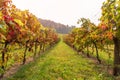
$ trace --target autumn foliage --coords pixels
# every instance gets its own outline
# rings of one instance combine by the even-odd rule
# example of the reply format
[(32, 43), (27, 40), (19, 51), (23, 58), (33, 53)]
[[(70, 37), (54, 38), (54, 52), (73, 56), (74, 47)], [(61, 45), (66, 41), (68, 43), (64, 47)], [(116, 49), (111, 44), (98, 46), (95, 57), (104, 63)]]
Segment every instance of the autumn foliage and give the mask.
[[(46, 28), (39, 22), (38, 18), (27, 10), (23, 11), (20, 11), (22, 10), (16, 8), (15, 5), (13, 5), (11, 0), (0, 0), (0, 46), (3, 46), (1, 47), (0, 48), (1, 53), (0, 58), (1, 56), (0, 67), (1, 65), (0, 72), (2, 69), (2, 73), (1, 74), (3, 73), (7, 66), (6, 65), (9, 60), (9, 59), (14, 57), (16, 60), (16, 58), (17, 57), (13, 56), (17, 54), (12, 55), (12, 54), (13, 53), (9, 54), (10, 50), (8, 48), (16, 47), (14, 46), (16, 45), (20, 47), (24, 47), (25, 49), (25, 51), (20, 55), (18, 56), (22, 57), (21, 62), (21, 63), (25, 64), (27, 58), (25, 57), (27, 56), (26, 52), (29, 51), (33, 51), (34, 49), (33, 55), (34, 53), (34, 58), (36, 57), (38, 53), (37, 54), (38, 47), (40, 47), (39, 52), (40, 55), (40, 52), (45, 50), (47, 46), (51, 46), (58, 42), (59, 40), (58, 36), (54, 30)], [(0, 75), (2, 76), (4, 75)]]

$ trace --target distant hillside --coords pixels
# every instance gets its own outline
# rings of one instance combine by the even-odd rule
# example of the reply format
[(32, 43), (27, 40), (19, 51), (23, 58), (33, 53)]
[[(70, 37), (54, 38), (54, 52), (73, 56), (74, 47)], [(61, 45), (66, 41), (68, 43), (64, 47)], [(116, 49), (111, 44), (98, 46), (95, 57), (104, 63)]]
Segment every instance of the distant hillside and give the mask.
[(71, 26), (60, 24), (62, 23), (57, 23), (53, 21), (49, 20), (39, 19), (41, 24), (46, 27), (54, 28), (56, 31), (56, 32), (60, 33), (65, 34), (69, 33), (73, 28), (76, 28), (74, 26), (70, 27)]

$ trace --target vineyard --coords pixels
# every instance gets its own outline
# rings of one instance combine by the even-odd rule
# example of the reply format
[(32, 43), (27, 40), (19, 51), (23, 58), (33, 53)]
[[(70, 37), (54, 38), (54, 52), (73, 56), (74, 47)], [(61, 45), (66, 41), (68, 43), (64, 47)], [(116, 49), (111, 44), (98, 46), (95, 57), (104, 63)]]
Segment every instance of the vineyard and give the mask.
[[(24, 11), (17, 8), (16, 7), (12, 2), (12, 0), (0, 0), (0, 79), (5, 78), (8, 80), (33, 80), (47, 80), (90, 80), (88, 79), (97, 80), (112, 80), (116, 79), (119, 80), (120, 78), (120, 23), (120, 0), (106, 0), (103, 4), (101, 8), (102, 12), (102, 14), (100, 18), (100, 23), (97, 25), (94, 23), (88, 18), (80, 18), (77, 23), (81, 25), (79, 28), (75, 28), (68, 34), (58, 34), (55, 30), (55, 29), (44, 27), (40, 22), (37, 17), (28, 10), (24, 10)], [(20, 69), (18, 69), (18, 71), (11, 75), (11, 74), (5, 77), (5, 76), (7, 72), (9, 72), (12, 67), (16, 65), (20, 65)], [(30, 58), (31, 59), (33, 60), (29, 63), (28, 64)], [(19, 68), (18, 66), (16, 69)]]
[[(54, 30), (43, 27), (39, 21), (38, 21), (37, 17), (28, 11), (27, 10), (23, 11), (20, 10), (15, 7), (16, 6), (11, 3), (11, 0), (1, 0), (0, 3), (1, 4), (3, 4), (0, 7), (1, 11), (0, 12), (0, 49), (1, 53), (0, 55), (1, 59), (0, 64), (1, 68), (0, 69), (1, 77), (2, 77), (6, 69), (7, 69), (13, 65), (14, 63), (18, 62), (24, 64), (25, 64), (27, 57), (33, 56), (34, 58), (35, 59), (38, 53), (40, 56), (41, 51), (45, 51), (46, 48), (51, 46), (58, 42), (59, 39), (57, 34), (56, 34)], [(29, 53), (26, 52), (29, 51)], [(38, 48), (39, 46), (39, 50)]]
[[(120, 27), (119, 29), (120, 23), (119, 24), (120, 20), (120, 3), (119, 5), (120, 1), (118, 0), (112, 0), (114, 1), (107, 0), (107, 1), (103, 3), (102, 10), (102, 15), (100, 19), (101, 23), (97, 26), (88, 19), (84, 18), (82, 18), (78, 20), (78, 24), (81, 24), (81, 28), (77, 28), (73, 29), (73, 31), (68, 35), (64, 38), (64, 41), (69, 45), (74, 48), (79, 52), (86, 53), (89, 58), (91, 55), (96, 57), (100, 65), (102, 61), (102, 60), (106, 58), (109, 62), (113, 62), (115, 64), (111, 67), (113, 68), (113, 73), (115, 76), (120, 74), (120, 66), (119, 68), (120, 62), (120, 56), (119, 58), (120, 51), (119, 47), (120, 42), (119, 37), (120, 39)], [(100, 49), (102, 52), (103, 50), (105, 54), (102, 59), (101, 61), (100, 56), (101, 55), (103, 55), (99, 53)], [(114, 53), (114, 59), (112, 54), (112, 53)], [(113, 46), (114, 44), (114, 48)]]

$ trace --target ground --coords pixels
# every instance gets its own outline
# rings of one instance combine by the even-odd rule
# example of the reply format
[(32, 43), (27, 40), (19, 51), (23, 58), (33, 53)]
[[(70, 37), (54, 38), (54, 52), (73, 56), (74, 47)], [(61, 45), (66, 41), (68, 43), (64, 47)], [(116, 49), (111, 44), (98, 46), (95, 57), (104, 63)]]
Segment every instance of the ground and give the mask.
[(37, 58), (35, 62), (30, 62), (30, 63), (20, 67), (18, 71), (12, 76), (4, 80), (114, 80), (114, 79), (111, 75), (107, 74), (107, 71), (102, 69), (103, 68), (92, 59), (87, 58), (83, 56), (79, 55), (78, 54), (77, 52), (67, 45), (61, 40), (61, 41), (50, 49), (48, 50), (39, 57)]

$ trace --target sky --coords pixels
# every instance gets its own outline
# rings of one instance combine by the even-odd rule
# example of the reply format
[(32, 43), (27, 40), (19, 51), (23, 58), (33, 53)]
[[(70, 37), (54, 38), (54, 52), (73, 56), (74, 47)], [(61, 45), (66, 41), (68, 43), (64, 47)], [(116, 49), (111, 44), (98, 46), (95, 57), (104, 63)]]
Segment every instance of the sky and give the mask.
[(67, 25), (73, 25), (78, 26), (77, 23), (78, 19), (82, 18), (85, 17), (83, 18), (88, 18), (97, 25), (99, 23), (98, 19), (100, 18), (101, 14), (101, 9), (102, 3), (106, 0), (12, 0), (13, 2), (13, 4), (15, 4), (17, 8), (21, 9), (22, 10), (26, 10), (26, 9), (28, 10), (39, 18), (55, 21), (55, 22), (60, 23)]

